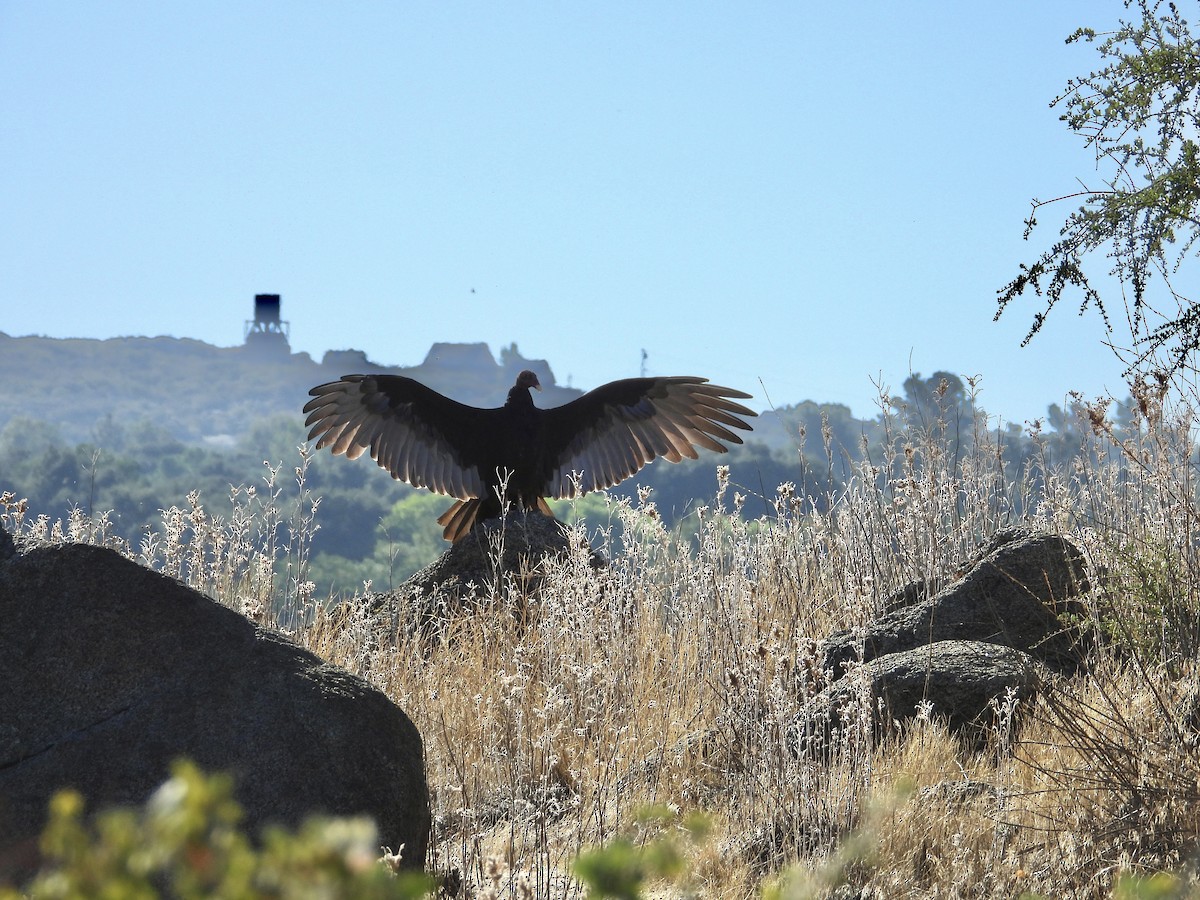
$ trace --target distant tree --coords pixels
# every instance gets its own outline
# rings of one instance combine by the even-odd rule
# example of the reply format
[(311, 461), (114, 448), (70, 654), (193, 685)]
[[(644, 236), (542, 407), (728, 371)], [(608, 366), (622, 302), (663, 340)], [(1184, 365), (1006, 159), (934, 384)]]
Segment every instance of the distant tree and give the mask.
[[(778, 485), (786, 481), (800, 482), (801, 468), (793, 450), (775, 454), (764, 444), (753, 441), (731, 447), (729, 453), (716, 459), (703, 457), (674, 464), (659, 461), (652, 464), (627, 481), (609, 491), (614, 495), (635, 498), (638, 486), (649, 487), (652, 492), (650, 496), (667, 526), (672, 527), (682, 518), (691, 514), (697, 506), (713, 504), (718, 487), (717, 466), (726, 465), (730, 470), (730, 482), (726, 504), (731, 504), (735, 493), (743, 493), (747, 498), (745, 514), (752, 518), (770, 512), (769, 500)], [(810, 488), (817, 496), (824, 496), (829, 487), (822, 476), (825, 468), (823, 464), (816, 473), (809, 475)]]
[(586, 531), (590, 534), (599, 529), (616, 529), (615, 533), (619, 532), (616, 510), (614, 500), (616, 495), (606, 491), (598, 491), (568, 499), (548, 501), (556, 518), (570, 526), (583, 521)]
[[(1125, 0), (1125, 6), (1139, 17), (1104, 35), (1082, 27), (1066, 40), (1094, 43), (1105, 65), (1086, 76), (1071, 80), (1051, 105), (1063, 107), (1062, 121), (1095, 153), (1098, 183), (1081, 182), (1082, 189), (1045, 201), (1035, 199), (1024, 232), (1028, 240), (1043, 209), (1074, 200), (1080, 203), (1066, 218), (1057, 240), (998, 293), (997, 319), (1015, 299), (1031, 290), (1045, 301), (1045, 308), (1035, 314), (1023, 346), (1041, 329), (1047, 315), (1070, 287), (1082, 292), (1080, 313), (1094, 305), (1112, 333), (1108, 288), (1102, 296), (1092, 259), (1101, 251), (1111, 261), (1107, 271), (1118, 279), (1131, 330), (1132, 352), (1117, 349), (1130, 370), (1162, 361), (1170, 372), (1193, 366), (1192, 355), (1200, 346), (1200, 298), (1185, 296), (1176, 290), (1174, 277), (1185, 259), (1193, 254), (1200, 231), (1200, 47), (1175, 4), (1154, 0)], [(1147, 287), (1155, 274), (1166, 290), (1153, 303), (1170, 303), (1170, 308), (1154, 307)]]
[(294, 414), (278, 413), (271, 416), (257, 419), (238, 440), (238, 449), (244, 455), (249, 455), (255, 463), (268, 462), (274, 465), (284, 464), (290, 467), (298, 461), (298, 447), (304, 442), (306, 434), (300, 416)]
[(853, 455), (859, 452), (864, 433), (872, 430), (874, 423), (854, 418), (849, 407), (843, 404), (821, 403), (807, 400), (798, 404), (783, 407), (774, 411), (787, 430), (789, 440), (782, 449), (793, 450), (802, 446), (806, 454), (818, 459), (826, 456), (825, 443), (829, 444), (828, 454), (839, 456), (847, 454)]
[(373, 487), (349, 487), (310, 480), (305, 483), (321, 500), (317, 518), (319, 528), (313, 540), (313, 553), (325, 553), (358, 561), (371, 555), (379, 536), (379, 523), (388, 513), (397, 497), (407, 496), (408, 488), (390, 483), (386, 478), (378, 478)]
[(13, 417), (0, 431), (0, 459), (7, 461), (6, 471), (26, 463), (33, 466), (35, 460), (51, 448), (62, 445), (63, 440), (60, 428), (54, 424), (26, 417)]
[(958, 413), (969, 413), (971, 402), (965, 385), (959, 376), (945, 371), (937, 371), (927, 378), (922, 378), (919, 373), (912, 373), (904, 382), (905, 399), (899, 406), (908, 418), (916, 424), (928, 424), (933, 420), (945, 420)]

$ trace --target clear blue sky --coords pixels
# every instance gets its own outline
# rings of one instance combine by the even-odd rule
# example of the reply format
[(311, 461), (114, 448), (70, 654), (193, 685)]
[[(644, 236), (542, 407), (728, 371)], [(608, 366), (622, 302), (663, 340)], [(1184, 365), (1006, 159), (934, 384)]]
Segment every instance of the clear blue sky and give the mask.
[(0, 0), (0, 332), (93, 338), (166, 334), (235, 346), (257, 292), (281, 293), (295, 351), (359, 348), (382, 364), (417, 364), (434, 341), (481, 341), (549, 360), (560, 382), (583, 388), (638, 373), (644, 348), (651, 374), (701, 374), (782, 405), (807, 399), (847, 403), (860, 417), (873, 415), (874, 378), (898, 391), (909, 371), (982, 375), (983, 406), (1020, 423), (1069, 392), (1126, 394), (1097, 317), (1064, 305), (1029, 349), (1018, 347), (1036, 304), (1013, 309), (994, 325), (995, 293), (1043, 244), (1020, 240), (1030, 199), (1068, 191), (1093, 170), (1088, 153), (1047, 105), (1070, 76), (1096, 68), (1095, 50), (1063, 44), (1077, 25), (1110, 28), (1124, 11), (1119, 0), (992, 3), (553, 3), (80, 2)]

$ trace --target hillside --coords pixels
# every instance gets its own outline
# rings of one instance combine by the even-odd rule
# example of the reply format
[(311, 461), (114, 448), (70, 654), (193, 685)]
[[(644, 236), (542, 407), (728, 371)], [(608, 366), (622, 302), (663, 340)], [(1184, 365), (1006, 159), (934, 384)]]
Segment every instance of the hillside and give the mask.
[(8, 336), (0, 331), (0, 382), (11, 387), (0, 396), (0, 429), (17, 416), (53, 423), (67, 442), (91, 440), (97, 426), (110, 417), (119, 422), (151, 421), (184, 443), (232, 444), (257, 422), (281, 414), (299, 414), (311, 386), (354, 372), (380, 372), (408, 375), (458, 399), (477, 405), (499, 405), (520, 368), (536, 370), (544, 387), (542, 402), (553, 406), (568, 401), (582, 392), (557, 385), (547, 362), (523, 359), (514, 347), (504, 350), (498, 363), (485, 344), (435, 344), (420, 364), (408, 367), (391, 367), (372, 362), (359, 350), (330, 351), (317, 363), (306, 353), (290, 353), (285, 341), (261, 346), (216, 347), (197, 340), (168, 337), (126, 337), (103, 340)]
[[(302, 410), (309, 387), (354, 371), (405, 373), (463, 401), (482, 406), (500, 405), (518, 370), (533, 368), (546, 389), (536, 400), (542, 407), (564, 404), (581, 392), (557, 385), (547, 361), (523, 359), (514, 345), (501, 350), (498, 361), (485, 344), (435, 344), (418, 366), (385, 367), (352, 350), (326, 352), (319, 364), (306, 354), (291, 354), (282, 335), (238, 348), (219, 348), (198, 341), (165, 337), (67, 340), (0, 335), (0, 375), (11, 388), (0, 397), (0, 491), (24, 502), (29, 515), (54, 520), (73, 510), (104, 518), (111, 533), (135, 546), (164, 510), (189, 507), (193, 495), (219, 512), (227, 510), (231, 491), (290, 485), (304, 435)], [(1007, 478), (1039, 480), (1042, 460), (1061, 465), (1078, 454), (1085, 427), (1079, 409), (1050, 408), (1045, 429), (1025, 432), (1010, 425), (988, 437), (990, 424), (961, 378), (938, 370), (927, 378), (912, 374), (878, 418), (857, 419), (846, 406), (810, 401), (762, 412), (746, 442), (720, 458), (707, 453), (678, 465), (654, 463), (608, 493), (611, 497), (650, 498), (666, 526), (696, 530), (696, 510), (712, 503), (718, 487), (717, 465), (726, 466), (728, 497), (748, 519), (778, 514), (780, 484), (823, 510), (850, 485), (863, 461), (885, 459), (910, 440), (906, 428), (929, 429), (964, 459), (979, 442), (1001, 444)], [(431, 561), (444, 547), (435, 521), (446, 505), (443, 499), (392, 481), (366, 458), (354, 463), (321, 452), (306, 462), (305, 489), (320, 500), (320, 525), (312, 545), (312, 580), (325, 590), (352, 591), (366, 579), (391, 584)], [(582, 512), (595, 528), (612, 524), (602, 497), (595, 497)], [(1123, 427), (1132, 407), (1114, 406), (1115, 424)]]

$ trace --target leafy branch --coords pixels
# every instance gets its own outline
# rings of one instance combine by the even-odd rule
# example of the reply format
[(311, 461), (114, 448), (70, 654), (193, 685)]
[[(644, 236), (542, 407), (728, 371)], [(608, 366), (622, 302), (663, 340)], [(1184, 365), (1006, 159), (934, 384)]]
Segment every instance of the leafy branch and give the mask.
[[(1033, 200), (1024, 235), (1029, 240), (1043, 208), (1081, 199), (1067, 216), (1054, 243), (1031, 263), (1021, 263), (1019, 274), (998, 292), (997, 320), (1015, 299), (1032, 290), (1046, 305), (1035, 314), (1022, 346), (1041, 330), (1050, 311), (1071, 287), (1082, 292), (1080, 313), (1095, 306), (1111, 333), (1109, 306), (1089, 262), (1099, 251), (1111, 261), (1107, 273), (1120, 282), (1135, 352), (1127, 372), (1140, 367), (1165, 350), (1172, 371), (1184, 368), (1200, 345), (1200, 315), (1195, 301), (1175, 289), (1172, 282), (1200, 236), (1200, 47), (1175, 4), (1157, 0), (1126, 0), (1125, 5), (1140, 13), (1140, 21), (1121, 21), (1119, 29), (1101, 36), (1089, 29), (1079, 29), (1066, 41), (1094, 43), (1106, 65), (1084, 77), (1070, 80), (1051, 106), (1064, 109), (1060, 119), (1093, 150), (1104, 186), (1064, 194), (1048, 201)], [(1152, 308), (1147, 287), (1157, 274), (1176, 310), (1169, 313)]]

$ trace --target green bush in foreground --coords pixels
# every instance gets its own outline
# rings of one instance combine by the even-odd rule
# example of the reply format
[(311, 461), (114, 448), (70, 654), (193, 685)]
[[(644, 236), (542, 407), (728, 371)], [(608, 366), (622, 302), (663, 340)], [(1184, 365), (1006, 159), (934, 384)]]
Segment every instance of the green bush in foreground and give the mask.
[[(637, 817), (636, 827), (641, 840), (620, 837), (599, 848), (583, 851), (574, 864), (574, 873), (586, 888), (588, 900), (646, 900), (648, 883), (672, 886), (668, 895), (682, 899), (705, 896), (695, 876), (699, 857), (709, 845), (711, 822), (703, 813), (692, 813), (681, 818), (665, 806), (645, 808)], [(877, 826), (913, 794), (913, 785), (906, 782), (898, 785), (893, 794), (868, 808), (862, 827), (846, 835), (828, 859), (818, 866), (793, 866), (762, 885), (762, 900), (816, 900), (837, 895), (837, 887), (854, 883), (854, 873), (865, 874), (873, 862)], [(1114, 900), (1196, 900), (1200, 893), (1178, 876), (1164, 871), (1149, 876), (1123, 872), (1115, 875), (1110, 896)], [(1017, 900), (1050, 900), (1042, 894), (1022, 893)]]
[[(168, 780), (140, 810), (121, 808), (102, 813), (89, 825), (84, 818), (84, 801), (78, 793), (64, 790), (54, 797), (40, 845), (46, 861), (41, 873), (22, 890), (0, 885), (0, 900), (36, 898), (150, 900), (161, 897), (244, 899), (355, 898), (361, 900), (414, 900), (432, 895), (434, 880), (420, 873), (395, 871), (399, 856), (386, 852), (379, 858), (374, 825), (367, 819), (310, 819), (295, 833), (269, 827), (256, 848), (239, 827), (242, 812), (232, 795), (232, 780), (226, 775), (206, 775), (189, 762), (179, 762)], [(680, 897), (697, 896), (693, 868), (710, 835), (710, 821), (702, 813), (684, 816), (658, 806), (641, 812), (637, 829), (649, 840), (616, 839), (602, 848), (582, 852), (573, 869), (588, 890), (587, 897), (641, 900), (648, 881), (673, 884)], [(869, 827), (849, 836), (823, 870), (792, 869), (762, 891), (766, 900), (806, 900), (822, 896), (845, 879), (847, 871), (870, 860), (872, 837)], [(1177, 900), (1197, 896), (1179, 878), (1165, 873), (1144, 877), (1125, 874), (1117, 877), (1111, 897), (1123, 900)], [(1024, 894), (1028, 900), (1041, 900), (1038, 894)]]
[(232, 795), (232, 779), (223, 775), (206, 775), (189, 762), (179, 762), (173, 769), (173, 775), (141, 809), (116, 809), (102, 813), (90, 824), (84, 820), (84, 799), (74, 791), (59, 792), (51, 802), (50, 819), (40, 841), (45, 863), (40, 874), (21, 891), (0, 885), (0, 900), (12, 900), (27, 895), (42, 898), (117, 898), (137, 900), (162, 897), (243, 900), (250, 898), (416, 898), (428, 895), (433, 881), (420, 873), (392, 871), (399, 858), (385, 852), (381, 861), (374, 824), (364, 819), (311, 819), (295, 834), (280, 828), (266, 828), (257, 847), (239, 828), (242, 812)]
[(637, 822), (639, 829), (658, 828), (666, 831), (641, 844), (623, 837), (610, 842), (602, 848), (584, 851), (575, 862), (574, 873), (588, 887), (588, 898), (612, 898), (616, 900), (638, 900), (643, 896), (642, 889), (646, 881), (666, 881), (685, 888), (690, 853), (706, 842), (711, 830), (709, 819), (701, 813), (692, 813), (677, 823), (677, 814), (665, 807), (651, 807), (641, 811)]

